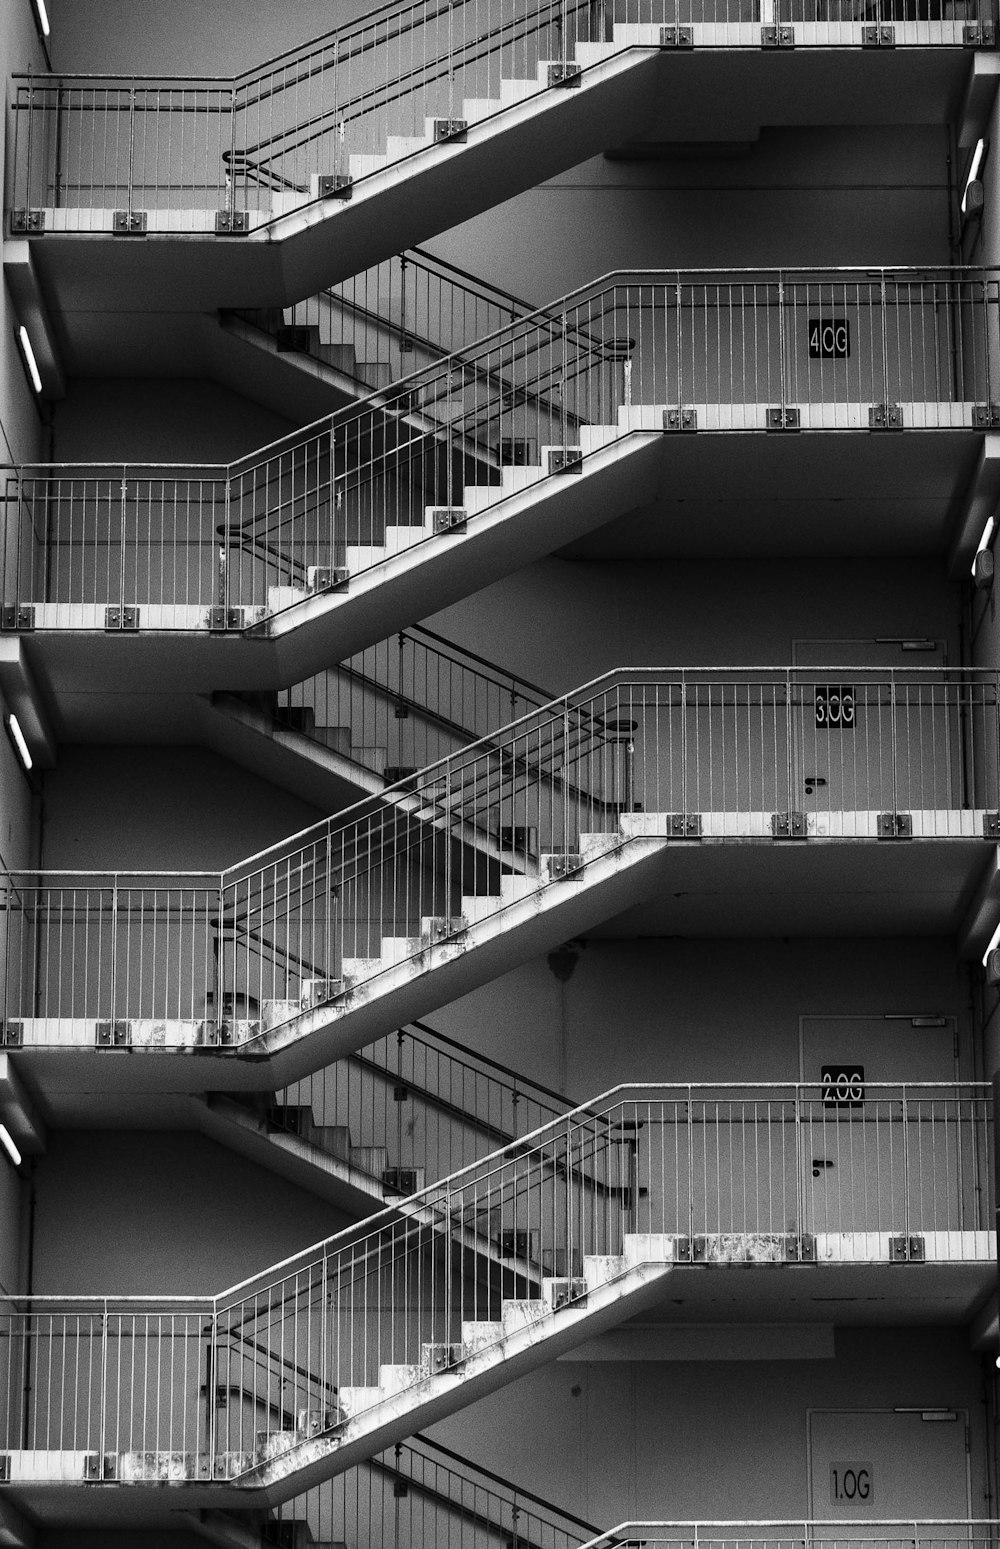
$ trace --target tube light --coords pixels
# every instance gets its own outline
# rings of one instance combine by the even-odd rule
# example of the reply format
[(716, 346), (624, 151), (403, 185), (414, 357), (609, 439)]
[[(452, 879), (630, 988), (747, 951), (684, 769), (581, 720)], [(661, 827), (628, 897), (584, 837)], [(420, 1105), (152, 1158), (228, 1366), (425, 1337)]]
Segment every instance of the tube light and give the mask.
[(34, 353), (26, 328), (21, 324), (18, 335), (21, 348), (35, 392), (41, 395), (42, 389), (42, 383)]
[(50, 25), (46, 7), (45, 0), (34, 0), (39, 26), (44, 38), (48, 38), (50, 34)]
[(977, 142), (966, 180), (960, 207), (962, 214), (967, 214), (967, 203), (970, 186), (978, 179), (986, 147), (985, 140), (981, 138)]
[(22, 1156), (17, 1146), (5, 1125), (0, 1122), (0, 1142), (7, 1153), (14, 1166), (21, 1166)]
[(990, 516), (986, 523), (976, 551), (977, 554), (983, 552), (990, 546), (995, 529), (995, 516)]
[(33, 765), (32, 756), (15, 714), (9, 714), (7, 721), (7, 726), (19, 756), (25, 769), (30, 770)]

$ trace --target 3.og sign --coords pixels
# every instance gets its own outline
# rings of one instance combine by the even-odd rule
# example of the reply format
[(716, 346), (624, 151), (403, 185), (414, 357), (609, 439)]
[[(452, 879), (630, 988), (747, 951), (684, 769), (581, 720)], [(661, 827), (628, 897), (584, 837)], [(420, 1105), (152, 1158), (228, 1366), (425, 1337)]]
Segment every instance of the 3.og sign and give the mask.
[(811, 318), (808, 322), (808, 354), (811, 359), (844, 359), (850, 356), (849, 322), (846, 318), (828, 317), (826, 318)]

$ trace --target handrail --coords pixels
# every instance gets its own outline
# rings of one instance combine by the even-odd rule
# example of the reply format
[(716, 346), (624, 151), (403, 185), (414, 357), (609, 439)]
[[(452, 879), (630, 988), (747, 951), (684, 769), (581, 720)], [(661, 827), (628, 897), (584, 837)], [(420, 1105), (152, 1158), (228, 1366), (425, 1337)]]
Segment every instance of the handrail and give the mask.
[(411, 1443), (418, 1442), (420, 1446), (428, 1448), (463, 1467), (467, 1468), (516, 1494), (519, 1499), (531, 1502), (548, 1511), (557, 1512), (565, 1520), (580, 1528), (589, 1529), (589, 1524), (572, 1513), (556, 1507), (520, 1484), (514, 1484), (503, 1476), (497, 1474), (483, 1464), (472, 1462), (435, 1439), (418, 1432), (411, 1439)]

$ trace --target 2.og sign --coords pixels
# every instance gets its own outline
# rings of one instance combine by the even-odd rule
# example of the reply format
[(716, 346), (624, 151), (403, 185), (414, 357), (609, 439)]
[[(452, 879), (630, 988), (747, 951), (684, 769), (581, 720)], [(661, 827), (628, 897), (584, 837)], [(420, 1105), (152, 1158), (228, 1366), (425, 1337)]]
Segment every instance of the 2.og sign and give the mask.
[(874, 1498), (873, 1467), (870, 1462), (836, 1462), (831, 1464), (830, 1481), (830, 1493), (831, 1503), (835, 1505), (857, 1502), (870, 1505)]
[(849, 324), (846, 318), (813, 318), (808, 320), (808, 354), (811, 359), (844, 359), (850, 356)]

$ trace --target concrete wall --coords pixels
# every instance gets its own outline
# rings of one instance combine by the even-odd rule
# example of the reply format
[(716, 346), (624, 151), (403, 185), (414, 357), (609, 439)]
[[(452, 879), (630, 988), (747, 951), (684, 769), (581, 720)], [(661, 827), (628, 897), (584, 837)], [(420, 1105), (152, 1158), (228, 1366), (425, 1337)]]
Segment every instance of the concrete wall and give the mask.
[(699, 158), (696, 151), (654, 162), (593, 159), (457, 227), (427, 244), (435, 253), (540, 305), (617, 268), (729, 267), (817, 265), (918, 264), (951, 262), (947, 132), (940, 128), (820, 128), (764, 130), (756, 144)]
[[(591, 939), (575, 949), (575, 961), (536, 960), (426, 1018), (434, 1026), (582, 1102), (622, 1081), (798, 1081), (800, 1018), (807, 1015), (879, 1016), (894, 1013), (953, 1014), (964, 1020), (970, 1008), (967, 976), (947, 940), (713, 941)], [(963, 1074), (975, 1074), (967, 1048)]]
[(43, 863), (46, 868), (211, 869), (232, 864), (318, 821), (322, 813), (213, 753), (203, 749), (64, 746), (58, 768), (45, 774)]
[(196, 380), (165, 381), (152, 379), (105, 380), (76, 378), (70, 381), (67, 397), (54, 407), (53, 459), (57, 461), (149, 461), (219, 463), (234, 460), (284, 436), (292, 427), (290, 422), (212, 382)]
[[(37, 1293), (214, 1294), (340, 1230), (347, 1222), (341, 1212), (197, 1134), (62, 1130), (53, 1134), (37, 1172), (34, 1260)], [(110, 1229), (105, 1232), (94, 1231), (99, 1216)]]
[(704, 1361), (670, 1360), (641, 1364), (559, 1361), (488, 1398), (431, 1432), (438, 1439), (491, 1461), (491, 1465), (599, 1525), (609, 1526), (628, 1518), (764, 1520), (807, 1515), (807, 1408), (857, 1409), (952, 1405), (969, 1408), (973, 1427), (971, 1461), (973, 1514), (985, 1508), (981, 1360), (969, 1350), (964, 1330), (838, 1329), (833, 1359)]
[(938, 561), (872, 561), (734, 560), (668, 560), (653, 556), (622, 561), (550, 558), (516, 572), (427, 621), (437, 632), (555, 692), (564, 692), (615, 666), (790, 664), (796, 640), (870, 641), (875, 662), (875, 637), (928, 636), (945, 642), (948, 662), (959, 661), (960, 596)]

